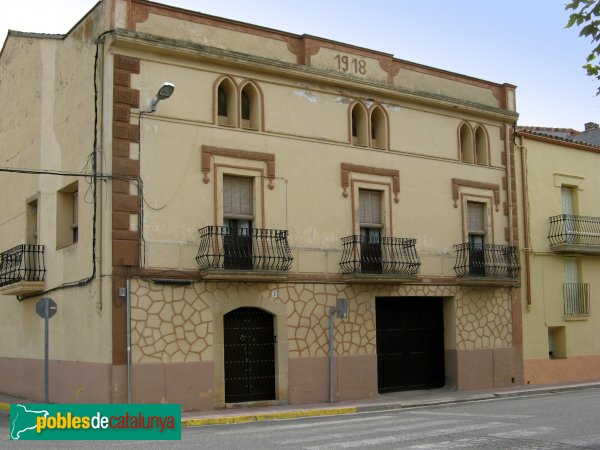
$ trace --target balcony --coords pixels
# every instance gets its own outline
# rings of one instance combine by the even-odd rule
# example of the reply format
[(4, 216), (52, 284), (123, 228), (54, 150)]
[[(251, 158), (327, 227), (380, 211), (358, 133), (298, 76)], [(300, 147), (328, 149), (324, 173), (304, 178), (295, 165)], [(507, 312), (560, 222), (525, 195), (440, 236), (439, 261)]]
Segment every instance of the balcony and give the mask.
[(563, 286), (564, 310), (564, 314), (567, 318), (571, 318), (581, 316), (588, 316), (590, 307), (589, 296), (589, 283), (564, 283)]
[(572, 215), (563, 214), (555, 216), (549, 218), (550, 224), (550, 229), (548, 237), (552, 251), (560, 253), (568, 253), (591, 254), (600, 255), (600, 218), (596, 217)]
[(462, 284), (517, 285), (519, 280), (520, 268), (517, 258), (515, 246), (508, 245), (480, 244), (463, 243), (454, 246), (456, 253), (456, 261), (454, 269), (457, 277)]
[(353, 235), (342, 238), (342, 245), (343, 249), (340, 267), (345, 279), (349, 281), (353, 280), (362, 282), (370, 280), (380, 282), (398, 282), (404, 279), (411, 280), (416, 278), (421, 264), (415, 247), (416, 239), (383, 237), (372, 237), (357, 235)]
[(15, 247), (0, 254), (0, 294), (11, 295), (26, 295), (38, 293), (44, 290), (44, 278), (46, 270), (44, 260), (44, 245), (33, 245), (23, 244)]
[(208, 279), (265, 280), (270, 280), (287, 277), (286, 273), (291, 267), (292, 258), (287, 238), (288, 234), (287, 230), (260, 229), (251, 228), (247, 229), (240, 228), (236, 230), (221, 226), (208, 226), (200, 229), (200, 244), (196, 259), (203, 278)]

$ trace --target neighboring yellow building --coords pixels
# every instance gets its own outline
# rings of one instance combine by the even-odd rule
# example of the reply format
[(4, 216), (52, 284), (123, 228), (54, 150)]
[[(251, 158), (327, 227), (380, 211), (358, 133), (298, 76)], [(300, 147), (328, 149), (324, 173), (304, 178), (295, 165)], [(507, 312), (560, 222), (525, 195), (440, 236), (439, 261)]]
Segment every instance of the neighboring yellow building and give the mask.
[(577, 136), (566, 138), (551, 136), (561, 131), (550, 129), (546, 131), (522, 129), (517, 132), (516, 170), (523, 175), (518, 182), (518, 199), (522, 209), (520, 217), (523, 221), (521, 228), (523, 279), (522, 289), (524, 301), (523, 312), (524, 378), (526, 383), (537, 384), (600, 379), (600, 318), (597, 313), (600, 303), (600, 221), (598, 203), (600, 192), (600, 147), (573, 141)]
[[(42, 396), (43, 322), (34, 312), (39, 297), (52, 297), (59, 309), (50, 322), (51, 402), (125, 402), (170, 402), (197, 409), (220, 408), (232, 403), (267, 402), (296, 404), (375, 397), (383, 392), (451, 385), (463, 390), (522, 384), (521, 305), (514, 150), (511, 129), (516, 120), (514, 85), (494, 83), (401, 60), (387, 54), (306, 35), (301, 36), (140, 0), (102, 0), (64, 37), (10, 32), (0, 56), (2, 113), (0, 119), (0, 285), (3, 313), (0, 319), (0, 391), (39, 400)], [(334, 392), (329, 392), (329, 322), (332, 309), (345, 298), (349, 307), (346, 317), (334, 319)]]

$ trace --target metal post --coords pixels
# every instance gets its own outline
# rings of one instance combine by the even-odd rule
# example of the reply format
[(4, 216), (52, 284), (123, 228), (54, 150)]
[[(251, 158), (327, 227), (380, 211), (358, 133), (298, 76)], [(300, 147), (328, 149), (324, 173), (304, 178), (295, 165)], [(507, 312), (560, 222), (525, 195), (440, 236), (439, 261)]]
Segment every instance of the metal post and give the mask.
[(336, 312), (336, 307), (330, 307), (329, 310), (329, 402), (332, 403), (334, 402), (334, 315)]
[(47, 300), (44, 304), (44, 311), (45, 333), (45, 355), (44, 362), (45, 378), (44, 383), (45, 399), (45, 403), (48, 404), (49, 402), (49, 303)]
[(126, 314), (127, 330), (126, 334), (127, 338), (127, 398), (128, 405), (131, 403), (131, 393), (132, 389), (131, 384), (131, 291), (130, 280), (131, 279), (127, 278), (126, 283)]

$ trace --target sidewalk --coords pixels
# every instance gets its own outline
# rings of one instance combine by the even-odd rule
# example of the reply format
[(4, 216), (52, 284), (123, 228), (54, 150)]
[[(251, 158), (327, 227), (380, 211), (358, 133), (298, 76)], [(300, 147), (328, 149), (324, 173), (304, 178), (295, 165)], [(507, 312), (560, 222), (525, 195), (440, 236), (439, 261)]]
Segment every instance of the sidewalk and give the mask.
[[(182, 426), (197, 426), (254, 422), (305, 417), (324, 416), (400, 409), (474, 401), (530, 395), (535, 395), (590, 388), (600, 388), (600, 380), (591, 382), (548, 385), (525, 386), (474, 391), (457, 391), (452, 388), (444, 388), (427, 390), (407, 391), (384, 394), (375, 399), (348, 401), (333, 403), (230, 408), (207, 411), (188, 411), (182, 412)], [(0, 394), (0, 412), (8, 413), (10, 409), (10, 404), (23, 403), (33, 403), (32, 401)]]

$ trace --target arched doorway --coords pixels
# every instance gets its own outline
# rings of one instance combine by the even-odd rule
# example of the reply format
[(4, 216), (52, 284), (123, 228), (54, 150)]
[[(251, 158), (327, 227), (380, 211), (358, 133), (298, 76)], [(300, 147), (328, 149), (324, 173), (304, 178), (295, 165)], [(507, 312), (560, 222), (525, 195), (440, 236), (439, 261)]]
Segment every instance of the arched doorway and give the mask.
[(224, 340), (225, 399), (225, 403), (233, 403), (275, 399), (275, 340), (273, 315), (258, 308), (242, 307), (225, 314), (223, 318)]

